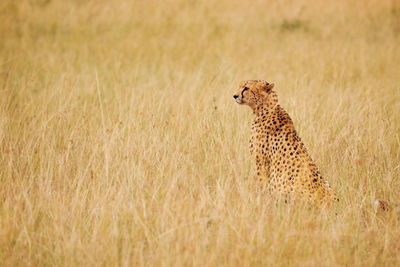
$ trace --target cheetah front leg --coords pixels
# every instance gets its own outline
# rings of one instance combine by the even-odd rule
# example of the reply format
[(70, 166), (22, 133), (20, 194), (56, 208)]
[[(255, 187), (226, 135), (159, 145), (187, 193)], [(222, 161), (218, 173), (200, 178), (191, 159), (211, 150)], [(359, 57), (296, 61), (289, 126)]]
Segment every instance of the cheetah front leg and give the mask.
[(254, 150), (255, 144), (256, 146), (258, 145), (253, 143), (253, 135), (252, 135), (249, 142), (250, 146), (250, 153), (256, 168), (256, 179), (264, 189), (265, 189), (269, 182), (270, 169), (270, 165), (269, 161), (265, 156), (265, 155), (259, 153), (258, 149)]
[(257, 180), (260, 184), (263, 189), (264, 189), (268, 188), (269, 183), (270, 167), (269, 160), (263, 157), (259, 157), (257, 154), (255, 157), (256, 168)]

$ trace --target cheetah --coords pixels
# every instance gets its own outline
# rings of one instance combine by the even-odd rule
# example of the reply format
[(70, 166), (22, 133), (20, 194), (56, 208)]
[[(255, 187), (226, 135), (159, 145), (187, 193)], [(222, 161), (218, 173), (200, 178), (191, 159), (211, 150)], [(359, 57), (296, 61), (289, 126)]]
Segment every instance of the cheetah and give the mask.
[(296, 131), (289, 115), (278, 103), (277, 93), (273, 90), (274, 84), (262, 80), (249, 80), (241, 83), (237, 94), (233, 95), (235, 101), (239, 104), (249, 105), (255, 115), (251, 126), (250, 153), (254, 162), (255, 162), (258, 180), (262, 183), (263, 187), (274, 196), (288, 201), (299, 199), (331, 206), (334, 201), (339, 201), (335, 193), (327, 180), (323, 179), (319, 171), (307, 151)]

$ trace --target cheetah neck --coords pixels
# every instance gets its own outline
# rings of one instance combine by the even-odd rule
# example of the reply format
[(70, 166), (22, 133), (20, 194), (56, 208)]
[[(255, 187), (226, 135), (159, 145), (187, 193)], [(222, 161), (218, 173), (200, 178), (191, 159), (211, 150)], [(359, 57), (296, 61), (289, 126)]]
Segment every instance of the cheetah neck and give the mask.
[(266, 105), (266, 103), (262, 103), (264, 104), (258, 105), (253, 109), (253, 113), (257, 116), (257, 115), (261, 115), (271, 113), (278, 108), (278, 104), (272, 105), (274, 106)]
[(271, 111), (275, 110), (278, 105), (278, 101), (277, 96), (275, 92), (272, 92), (268, 97), (264, 98), (260, 98), (253, 109), (253, 113), (256, 114), (257, 114), (260, 112), (267, 111)]

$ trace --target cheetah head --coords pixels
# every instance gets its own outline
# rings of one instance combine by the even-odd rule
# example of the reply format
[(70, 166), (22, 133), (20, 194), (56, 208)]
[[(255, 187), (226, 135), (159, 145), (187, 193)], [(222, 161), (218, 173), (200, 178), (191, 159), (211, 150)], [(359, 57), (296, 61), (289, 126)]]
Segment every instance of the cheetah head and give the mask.
[(238, 104), (244, 104), (250, 106), (254, 112), (256, 108), (261, 105), (269, 105), (277, 102), (277, 98), (275, 92), (271, 90), (274, 86), (274, 83), (269, 83), (263, 80), (249, 80), (241, 83), (239, 87), (239, 91), (233, 96), (235, 100)]

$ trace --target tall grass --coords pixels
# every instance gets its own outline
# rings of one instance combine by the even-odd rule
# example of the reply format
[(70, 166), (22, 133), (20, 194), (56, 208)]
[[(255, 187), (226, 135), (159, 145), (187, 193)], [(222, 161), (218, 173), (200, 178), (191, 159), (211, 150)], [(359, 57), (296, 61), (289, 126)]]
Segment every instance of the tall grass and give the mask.
[[(28, 265), (72, 266), (77, 265), (230, 266), (334, 266), (338, 265), (369, 266), (375, 265), (392, 266), (400, 264), (400, 219), (392, 212), (383, 217), (374, 216), (373, 201), (377, 198), (400, 203), (400, 6), (397, 1), (374, 0), (362, 1), (231, 1), (122, 1), (1, 0), (0, 8), (0, 264), (5, 266)], [(323, 174), (335, 189), (340, 199), (335, 211), (323, 211), (277, 204), (259, 191), (249, 157), (248, 142), (252, 114), (249, 109), (236, 105), (231, 97), (241, 80), (264, 79), (275, 83), (281, 105), (289, 112), (301, 137)]]

